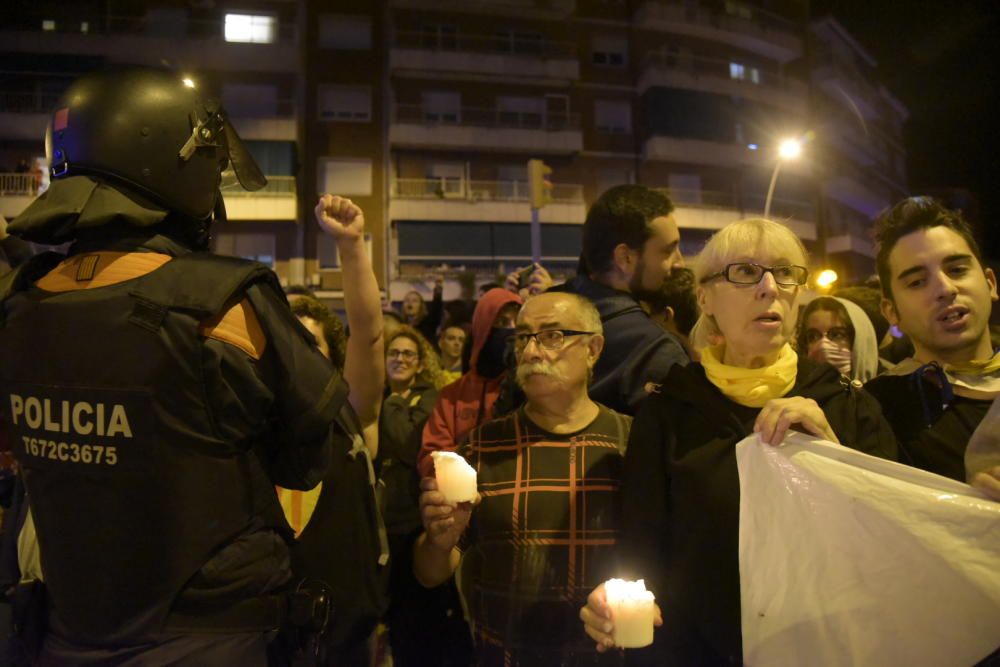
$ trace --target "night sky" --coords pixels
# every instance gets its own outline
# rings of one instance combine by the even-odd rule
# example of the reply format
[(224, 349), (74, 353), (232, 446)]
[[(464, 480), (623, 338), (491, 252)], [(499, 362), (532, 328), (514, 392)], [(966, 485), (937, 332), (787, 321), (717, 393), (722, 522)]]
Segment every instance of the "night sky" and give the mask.
[(813, 17), (833, 14), (877, 60), (880, 79), (911, 111), (904, 133), (911, 193), (920, 194), (923, 188), (960, 187), (971, 191), (979, 198), (979, 232), (988, 258), (1000, 261), (1000, 230), (993, 222), (1000, 213), (1000, 194), (996, 186), (1000, 173), (1000, 150), (998, 78), (1000, 67), (1000, 3), (995, 0), (814, 0), (810, 6)]

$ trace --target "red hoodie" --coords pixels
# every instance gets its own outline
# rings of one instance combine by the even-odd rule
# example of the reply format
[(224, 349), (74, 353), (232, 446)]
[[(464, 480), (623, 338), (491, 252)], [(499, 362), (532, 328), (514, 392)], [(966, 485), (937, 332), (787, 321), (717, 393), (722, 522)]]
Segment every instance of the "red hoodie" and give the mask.
[(473, 347), (470, 362), (470, 370), (457, 380), (440, 391), (434, 409), (423, 430), (422, 445), (417, 462), (417, 470), (422, 477), (433, 475), (433, 462), (429, 454), (434, 451), (455, 451), (469, 431), (492, 418), (492, 407), (498, 396), (504, 374), (492, 379), (481, 376), (475, 369), (480, 352), (489, 335), (498, 312), (508, 303), (522, 303), (520, 296), (501, 288), (494, 288), (480, 298), (473, 313), (472, 326)]

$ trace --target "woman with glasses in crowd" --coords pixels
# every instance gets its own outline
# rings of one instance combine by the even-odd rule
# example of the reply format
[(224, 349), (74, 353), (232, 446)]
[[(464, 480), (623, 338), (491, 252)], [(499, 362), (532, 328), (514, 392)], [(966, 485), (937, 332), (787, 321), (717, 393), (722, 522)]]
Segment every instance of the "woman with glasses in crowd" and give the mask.
[(874, 328), (869, 318), (860, 307), (848, 300), (834, 297), (822, 296), (812, 300), (802, 311), (797, 339), (798, 353), (820, 363), (828, 363), (836, 368), (844, 375), (863, 384), (878, 373), (878, 348)]
[[(386, 338), (386, 397), (383, 403), (379, 425), (380, 444), (375, 466), (385, 486), (382, 507), (390, 548), (389, 606), (387, 619), (394, 664), (400, 666), (434, 664), (446, 665), (449, 652), (461, 656), (471, 641), (458, 603), (445, 589), (428, 591), (418, 584), (412, 572), (412, 545), (422, 528), (418, 505), (419, 481), (415, 468), (423, 427), (434, 407), (438, 391), (447, 381), (440, 367), (438, 356), (429, 342), (412, 326), (401, 325)], [(439, 623), (440, 633), (429, 637), (423, 621)]]
[[(622, 542), (622, 577), (644, 578), (662, 604), (663, 622), (654, 642), (654, 665), (742, 664), (738, 538), (740, 490), (735, 453), (735, 444), (756, 431), (764, 444), (778, 445), (790, 427), (877, 455), (895, 457), (895, 441), (873, 398), (847, 381), (833, 368), (796, 354), (791, 345), (799, 297), (808, 278), (806, 250), (791, 231), (774, 221), (755, 219), (732, 223), (712, 236), (696, 261), (694, 270), (704, 326), (722, 343), (702, 350), (701, 363), (673, 367), (658, 391), (645, 401), (634, 422), (626, 454), (623, 488), (624, 538)], [(612, 647), (610, 614), (602, 586), (593, 591), (581, 614), (587, 633), (606, 649)]]

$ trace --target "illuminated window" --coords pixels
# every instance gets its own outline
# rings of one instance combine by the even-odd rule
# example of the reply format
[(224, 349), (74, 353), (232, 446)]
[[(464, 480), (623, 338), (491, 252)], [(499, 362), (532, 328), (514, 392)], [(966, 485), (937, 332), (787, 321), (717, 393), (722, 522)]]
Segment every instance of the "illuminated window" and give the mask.
[(277, 20), (275, 16), (242, 14), (232, 13), (225, 16), (225, 41), (230, 42), (255, 43), (274, 43), (276, 35)]
[(734, 62), (730, 62), (730, 78), (738, 80), (744, 80), (746, 75), (744, 65)]
[(54, 31), (56, 26), (54, 20), (47, 19), (42, 21), (42, 29), (45, 31)]

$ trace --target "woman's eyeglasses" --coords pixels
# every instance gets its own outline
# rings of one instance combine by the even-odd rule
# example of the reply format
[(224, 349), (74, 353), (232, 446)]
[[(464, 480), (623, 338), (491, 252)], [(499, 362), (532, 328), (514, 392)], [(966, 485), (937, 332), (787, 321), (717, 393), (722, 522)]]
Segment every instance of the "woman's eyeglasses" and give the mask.
[(412, 361), (418, 357), (418, 352), (410, 350), (389, 349), (386, 354), (387, 358), (394, 359), (400, 358), (407, 361)]
[(745, 285), (753, 285), (759, 283), (765, 273), (771, 273), (777, 285), (786, 286), (801, 286), (806, 284), (809, 273), (807, 268), (799, 265), (781, 265), (770, 267), (754, 263), (732, 263), (725, 266), (724, 270), (708, 275), (700, 281), (703, 284), (720, 276), (730, 283)]

